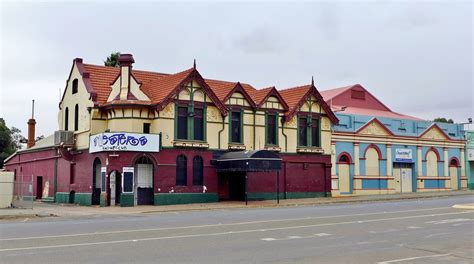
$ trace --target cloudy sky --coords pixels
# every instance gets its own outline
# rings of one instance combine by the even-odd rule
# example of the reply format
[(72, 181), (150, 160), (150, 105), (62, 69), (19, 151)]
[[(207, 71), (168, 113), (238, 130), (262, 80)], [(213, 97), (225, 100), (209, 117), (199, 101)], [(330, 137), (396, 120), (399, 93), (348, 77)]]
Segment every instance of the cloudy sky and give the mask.
[(100, 64), (113, 50), (133, 54), (136, 62), (133, 68), (172, 73), (191, 67), (194, 57), (201, 75), (207, 78), (246, 82), (258, 87), (274, 86), (282, 88), (309, 83), (313, 74), (318, 89), (323, 90), (360, 83), (395, 111), (427, 119), (442, 116), (461, 122), (474, 115), (473, 58), (473, 5), (471, 1), (429, 1), (303, 2), (296, 3), (274, 2), (208, 2), (192, 3), (105, 1), (0, 1), (1, 21), (0, 117), (5, 118), (8, 126), (19, 127), (26, 135), (26, 122), (30, 115), (31, 100), (36, 99), (37, 134), (50, 135), (57, 127), (57, 115), (60, 89), (63, 90), (73, 59), (81, 56), (86, 63)]

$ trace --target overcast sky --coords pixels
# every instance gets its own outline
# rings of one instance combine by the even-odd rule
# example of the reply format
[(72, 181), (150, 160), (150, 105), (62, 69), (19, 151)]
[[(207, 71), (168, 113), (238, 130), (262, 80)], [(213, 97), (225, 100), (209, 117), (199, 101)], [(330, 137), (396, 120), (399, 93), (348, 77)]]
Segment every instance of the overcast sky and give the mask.
[(5, 118), (8, 126), (18, 127), (26, 134), (26, 123), (31, 114), (31, 100), (36, 99), (37, 135), (50, 135), (57, 129), (59, 90), (63, 90), (74, 58), (81, 57), (86, 63), (99, 64), (113, 51), (133, 54), (136, 61), (133, 68), (161, 72), (174, 73), (191, 67), (195, 57), (200, 74), (207, 78), (246, 82), (258, 88), (274, 85), (278, 88), (282, 88), (310, 83), (313, 74), (318, 90), (323, 90), (360, 83), (394, 111), (428, 119), (440, 116), (452, 118), (457, 122), (463, 122), (474, 113), (473, 60), (473, 5), (471, 1), (411, 2), (303, 2), (297, 3), (249, 2), (219, 3), (213, 2), (185, 3), (106, 1), (68, 2), (62, 1), (29, 2), (25, 1), (1, 1), (1, 58), (0, 117)]

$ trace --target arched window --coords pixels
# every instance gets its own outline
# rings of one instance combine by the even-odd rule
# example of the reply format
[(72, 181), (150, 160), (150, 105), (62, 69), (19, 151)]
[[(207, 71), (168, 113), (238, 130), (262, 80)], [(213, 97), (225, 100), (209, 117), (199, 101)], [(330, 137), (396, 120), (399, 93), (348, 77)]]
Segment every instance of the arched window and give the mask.
[(144, 188), (152, 188), (153, 186), (153, 163), (148, 157), (144, 156), (138, 159), (135, 163), (135, 169), (137, 181), (137, 187)]
[(65, 109), (64, 116), (65, 114), (64, 119), (64, 130), (66, 130), (67, 132), (68, 128), (69, 123), (68, 125), (69, 117), (69, 110), (67, 106)]
[(201, 156), (195, 156), (193, 159), (193, 185), (203, 185), (203, 160)]
[(425, 176), (438, 176), (438, 157), (435, 151), (431, 150), (427, 152), (426, 157), (426, 161), (427, 175)]
[(350, 164), (350, 158), (347, 156), (349, 155), (343, 154), (339, 157), (339, 159), (338, 163), (345, 164)]
[(182, 155), (178, 155), (176, 161), (176, 185), (187, 185), (187, 160), (186, 156)]
[(366, 173), (364, 173), (368, 176), (377, 176), (380, 174), (379, 169), (379, 155), (376, 149), (372, 147), (369, 147), (366, 152), (365, 155), (365, 161)]
[(449, 165), (451, 167), (459, 167), (459, 163), (457, 159), (453, 157), (450, 162)]
[(74, 131), (77, 131), (78, 130), (79, 120), (79, 108), (78, 104), (75, 105), (74, 120)]
[(72, 94), (76, 94), (78, 91), (78, 79), (74, 79), (72, 85)]

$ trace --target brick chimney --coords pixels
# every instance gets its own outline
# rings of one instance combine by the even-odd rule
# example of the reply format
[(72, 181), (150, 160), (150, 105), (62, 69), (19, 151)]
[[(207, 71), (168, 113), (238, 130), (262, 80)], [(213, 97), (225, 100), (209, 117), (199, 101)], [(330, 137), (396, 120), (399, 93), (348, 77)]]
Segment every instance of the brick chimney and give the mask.
[(35, 128), (36, 122), (34, 118), (34, 100), (32, 100), (32, 117), (28, 120), (27, 125), (28, 123), (28, 135), (27, 148), (30, 148), (34, 146), (35, 144)]
[(135, 62), (132, 54), (121, 54), (118, 59), (119, 64), (120, 68), (120, 100), (127, 100), (130, 89), (130, 83), (132, 64)]

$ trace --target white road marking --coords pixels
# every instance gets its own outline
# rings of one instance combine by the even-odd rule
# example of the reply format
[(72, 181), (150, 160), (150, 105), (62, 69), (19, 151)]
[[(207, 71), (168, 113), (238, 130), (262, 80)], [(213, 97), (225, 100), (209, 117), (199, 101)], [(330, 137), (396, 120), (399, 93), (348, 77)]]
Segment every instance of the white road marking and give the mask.
[(430, 221), (424, 223), (433, 224), (438, 224), (455, 223), (460, 222), (473, 221), (473, 219), (461, 218), (458, 218), (454, 219), (446, 219), (444, 220)]
[(413, 226), (408, 226), (407, 229), (419, 229), (423, 227)]
[(448, 254), (444, 254), (430, 255), (425, 256), (415, 257), (401, 259), (397, 259), (386, 261), (376, 263), (378, 264), (384, 264), (400, 262), (413, 260), (426, 258), (430, 258), (441, 257), (450, 255), (449, 252)]
[(319, 234), (315, 234), (315, 236), (320, 237), (329, 236), (332, 234), (324, 233), (317, 233)]
[(273, 238), (263, 238), (260, 240), (267, 241), (273, 241), (277, 239)]
[[(0, 249), (0, 252), (10, 251), (42, 249), (59, 248), (71, 247), (96, 245), (111, 244), (126, 243), (131, 242), (134, 240), (139, 241), (150, 241), (170, 239), (189, 238), (202, 237), (217, 236), (233, 234), (239, 234), (261, 232), (261, 229), (252, 229), (248, 230), (232, 231), (212, 233), (198, 234), (194, 234), (175, 236), (158, 237), (138, 239), (119, 240), (87, 243), (69, 244), (64, 244), (48, 246), (29, 247), (17, 248), (12, 248)], [(474, 211), (465, 211), (463, 212), (459, 212), (447, 213), (432, 215), (433, 214), (425, 215), (409, 216), (401, 217), (385, 218), (366, 220), (362, 222), (366, 223), (388, 221), (406, 219), (422, 218), (426, 217), (447, 215), (466, 214), (470, 213), (474, 213)], [(361, 221), (348, 221), (346, 222), (341, 222), (309, 225), (293, 226), (286, 227), (268, 228), (265, 230), (270, 231), (286, 230), (308, 228), (314, 227), (329, 226), (341, 225), (354, 224)]]
[[(123, 230), (111, 231), (97, 232), (85, 233), (67, 234), (61, 235), (39, 236), (28, 237), (14, 238), (4, 238), (0, 239), (0, 241), (9, 241), (22, 240), (37, 239), (50, 238), (69, 237), (82, 236), (95, 235), (116, 234), (127, 233), (156, 231), (185, 229), (202, 228), (220, 226), (234, 226), (254, 224), (265, 223), (282, 222), (289, 221), (306, 220), (325, 219), (345, 217), (360, 216), (401, 213), (410, 212), (428, 211), (444, 209), (453, 209), (450, 207), (439, 207), (437, 208), (431, 208), (411, 210), (407, 210), (387, 212), (366, 213), (354, 214), (338, 215), (332, 216), (312, 217), (294, 218), (253, 221), (223, 224), (220, 223), (216, 224), (198, 225), (177, 227), (155, 228), (145, 229)], [(359, 223), (363, 223), (361, 220)]]
[(300, 236), (289, 236), (286, 238), (291, 239), (298, 239), (303, 237)]

